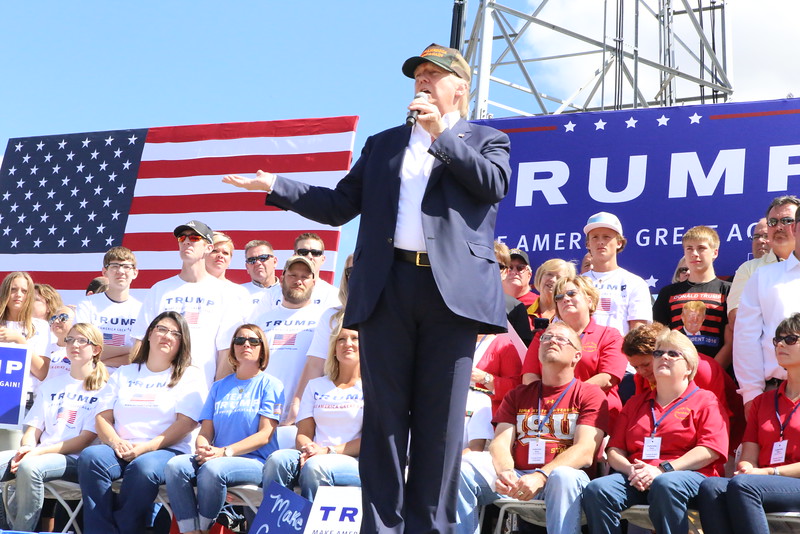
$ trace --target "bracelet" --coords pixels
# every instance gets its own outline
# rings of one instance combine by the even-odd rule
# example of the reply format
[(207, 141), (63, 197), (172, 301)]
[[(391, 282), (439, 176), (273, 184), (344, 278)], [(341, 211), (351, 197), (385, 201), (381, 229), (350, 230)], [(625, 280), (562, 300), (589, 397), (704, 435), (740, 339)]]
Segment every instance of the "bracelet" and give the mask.
[(329, 446), (327, 447), (328, 451), (328, 454), (338, 454), (334, 447), (333, 446)]
[(532, 471), (532, 473), (538, 473), (542, 474), (545, 478), (546, 482), (549, 478), (549, 475), (542, 469), (541, 468), (537, 468)]
[(772, 475), (779, 476), (780, 474), (778, 467), (773, 467), (773, 470)]

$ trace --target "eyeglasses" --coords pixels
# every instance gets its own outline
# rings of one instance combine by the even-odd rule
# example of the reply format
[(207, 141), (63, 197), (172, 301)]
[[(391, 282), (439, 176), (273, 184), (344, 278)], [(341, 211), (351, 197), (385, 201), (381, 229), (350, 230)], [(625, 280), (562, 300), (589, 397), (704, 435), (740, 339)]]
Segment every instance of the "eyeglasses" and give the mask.
[(56, 322), (60, 322), (63, 323), (68, 321), (71, 319), (70, 315), (69, 315), (65, 313), (61, 313), (53, 316), (49, 319), (49, 324), (52, 325), (56, 323)]
[(527, 271), (526, 270), (530, 267), (526, 265), (512, 265), (507, 267), (509, 268), (508, 269), (513, 272), (517, 272), (520, 273)]
[(569, 338), (565, 336), (556, 335), (552, 334), (543, 334), (540, 338), (540, 342), (552, 342), (562, 346), (568, 344), (576, 348)]
[(190, 242), (195, 243), (205, 239), (204, 237), (197, 234), (182, 234), (177, 236), (177, 240), (182, 243), (188, 239)]
[(759, 239), (768, 240), (768, 234), (764, 233), (754, 233), (750, 238), (751, 242)]
[(296, 250), (295, 254), (302, 256), (308, 256), (309, 254), (314, 257), (319, 257), (323, 255), (325, 251), (317, 249), (310, 249), (302, 248)]
[(780, 224), (784, 226), (792, 224), (796, 222), (796, 219), (791, 217), (783, 217), (779, 219), (777, 218), (769, 218), (767, 221), (767, 225), (770, 227), (774, 227)]
[(272, 254), (263, 254), (257, 256), (249, 257), (245, 260), (247, 264), (253, 265), (257, 262), (263, 263), (274, 257)]
[(773, 341), (773, 345), (777, 347), (780, 342), (784, 342), (785, 345), (789, 346), (794, 345), (800, 340), (800, 336), (793, 334), (789, 334), (784, 336), (775, 336), (772, 341)]
[(179, 339), (182, 337), (182, 333), (177, 330), (172, 330), (162, 325), (156, 325), (152, 330), (163, 336), (170, 335), (174, 338)]
[(125, 264), (119, 263), (110, 263), (105, 267), (109, 270), (114, 271), (123, 271), (127, 272), (135, 269), (135, 265), (126, 263)]
[(79, 347), (83, 347), (87, 345), (96, 345), (88, 339), (84, 337), (75, 337), (69, 336), (64, 339), (65, 345), (75, 344)]
[(562, 300), (566, 297), (568, 297), (571, 299), (575, 298), (579, 293), (577, 290), (569, 290), (564, 293), (558, 294), (554, 296), (554, 301), (558, 302)]
[(679, 351), (669, 350), (670, 351), (658, 350), (653, 350), (653, 358), (669, 357), (671, 359), (680, 359), (684, 358), (684, 354)]
[(233, 338), (233, 345), (243, 346), (247, 342), (252, 346), (261, 345), (262, 342), (260, 338), (256, 337), (249, 337), (237, 336)]

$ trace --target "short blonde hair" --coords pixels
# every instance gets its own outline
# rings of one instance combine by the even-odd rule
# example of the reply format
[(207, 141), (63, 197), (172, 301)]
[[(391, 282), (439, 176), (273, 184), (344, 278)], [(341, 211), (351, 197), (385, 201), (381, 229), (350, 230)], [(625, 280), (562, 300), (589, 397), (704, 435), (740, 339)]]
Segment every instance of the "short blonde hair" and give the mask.
[(662, 345), (670, 345), (676, 347), (682, 354), (689, 368), (690, 372), (688, 379), (693, 380), (697, 372), (699, 361), (699, 357), (696, 348), (689, 338), (678, 330), (666, 330), (656, 341), (655, 350), (659, 349)]
[(682, 236), (682, 244), (685, 245), (687, 241), (703, 241), (708, 243), (713, 249), (718, 249), (720, 245), (720, 239), (718, 234), (714, 229), (707, 226), (696, 226), (690, 229)]
[(566, 278), (573, 278), (577, 276), (575, 265), (572, 263), (559, 258), (554, 258), (546, 261), (537, 268), (534, 277), (534, 286), (541, 294), (541, 281), (544, 275), (548, 272), (561, 271), (563, 268), (567, 270)]
[[(582, 276), (575, 276), (558, 279), (554, 287), (554, 295), (562, 294), (566, 285), (571, 283), (587, 297), (590, 316), (596, 311), (600, 296), (598, 291), (589, 278)], [(558, 306), (556, 306), (556, 315), (562, 320)]]

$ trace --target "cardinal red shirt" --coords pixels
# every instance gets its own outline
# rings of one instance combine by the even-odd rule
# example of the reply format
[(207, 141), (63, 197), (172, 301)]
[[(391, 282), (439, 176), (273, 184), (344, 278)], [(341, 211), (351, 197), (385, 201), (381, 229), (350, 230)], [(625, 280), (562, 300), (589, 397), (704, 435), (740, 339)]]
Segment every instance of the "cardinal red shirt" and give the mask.
[[(784, 381), (777, 389), (765, 392), (754, 399), (750, 409), (750, 414), (744, 436), (743, 441), (755, 443), (760, 446), (758, 461), (759, 467), (779, 466), (800, 461), (800, 407), (786, 424), (786, 420), (788, 415), (798, 403), (792, 401), (785, 395), (786, 383)], [(781, 463), (770, 463), (774, 443), (780, 440), (780, 424), (785, 424), (783, 439), (788, 441), (785, 461)], [(775, 395), (778, 395), (778, 412), (781, 418), (779, 424), (775, 410)]]

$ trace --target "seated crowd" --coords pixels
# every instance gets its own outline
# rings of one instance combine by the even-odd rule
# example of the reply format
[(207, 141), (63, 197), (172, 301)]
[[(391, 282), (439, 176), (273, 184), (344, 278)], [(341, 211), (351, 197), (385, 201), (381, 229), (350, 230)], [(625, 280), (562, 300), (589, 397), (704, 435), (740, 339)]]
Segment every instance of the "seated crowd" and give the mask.
[[(480, 507), (503, 499), (544, 501), (548, 533), (603, 532), (622, 532), (622, 512), (635, 504), (648, 504), (650, 519), (657, 533), (687, 533), (687, 509), (697, 509), (707, 532), (768, 532), (767, 512), (800, 510), (800, 501), (791, 497), (800, 486), (800, 436), (791, 425), (800, 390), (800, 298), (800, 250), (795, 239), (797, 198), (783, 195), (768, 206), (762, 235), (754, 236), (753, 259), (738, 269), (732, 284), (717, 277), (713, 265), (721, 244), (715, 230), (701, 225), (687, 230), (675, 278), (653, 301), (645, 281), (616, 262), (626, 243), (619, 218), (605, 211), (591, 216), (584, 228), (588, 253), (578, 272), (573, 262), (548, 257), (534, 273), (527, 252), (495, 243), (499, 273), (507, 298), (508, 334), (477, 336), (466, 416), (458, 512), (458, 532), (479, 533)], [(83, 533), (140, 533), (153, 524), (154, 504), (163, 487), (181, 533), (208, 532), (225, 505), (227, 486), (279, 483), (313, 501), (319, 486), (360, 486), (358, 467), (364, 401), (360, 372), (358, 333), (341, 327), (347, 303), (347, 284), (354, 267), (349, 257), (338, 290), (318, 277), (325, 259), (323, 239), (311, 233), (299, 235), (280, 276), (276, 276), (277, 259), (270, 243), (259, 239), (245, 245), (245, 267), (252, 280), (239, 286), (225, 278), (234, 247), (230, 238), (197, 220), (174, 228), (180, 254), (180, 274), (154, 284), (139, 302), (129, 291), (139, 272), (133, 251), (112, 247), (103, 258), (102, 276), (77, 306), (64, 306), (53, 287), (35, 283), (26, 272), (10, 273), (0, 286), (0, 341), (30, 346), (26, 426), (17, 449), (0, 452), (0, 481), (16, 480), (0, 509), (0, 528), (31, 530), (47, 528), (44, 483), (56, 478), (79, 483), (84, 501)]]

